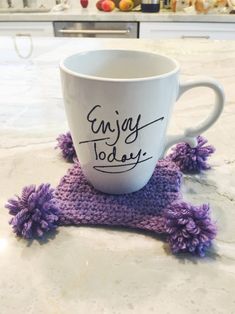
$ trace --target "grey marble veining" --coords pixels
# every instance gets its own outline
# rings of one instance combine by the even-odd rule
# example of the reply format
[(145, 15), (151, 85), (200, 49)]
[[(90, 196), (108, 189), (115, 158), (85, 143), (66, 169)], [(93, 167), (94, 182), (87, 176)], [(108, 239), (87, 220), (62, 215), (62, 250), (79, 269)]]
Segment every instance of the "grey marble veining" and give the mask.
[[(235, 100), (235, 41), (173, 40), (162, 41), (140, 40), (113, 40), (42, 38), (34, 39), (34, 51), (31, 59), (25, 60), (19, 58), (14, 50), (12, 38), (0, 38), (1, 45), (0, 54), (0, 193), (0, 314), (25, 313), (42, 314), (93, 313), (116, 314), (120, 313), (201, 314), (235, 314), (235, 308), (235, 116), (234, 112)], [(56, 136), (68, 129), (62, 100), (58, 64), (61, 58), (80, 49), (92, 49), (103, 47), (141, 49), (163, 53), (175, 57), (181, 64), (181, 80), (192, 79), (199, 75), (212, 76), (220, 81), (224, 87), (226, 96), (226, 106), (220, 119), (205, 135), (216, 148), (216, 152), (210, 160), (212, 169), (204, 174), (195, 176), (184, 176), (183, 197), (195, 204), (210, 203), (213, 217), (217, 221), (219, 232), (213, 248), (205, 259), (182, 256), (173, 256), (166, 245), (160, 239), (150, 237), (142, 233), (138, 234), (132, 232), (100, 228), (76, 227), (59, 228), (58, 233), (46, 243), (33, 242), (29, 244), (23, 240), (15, 238), (8, 224), (9, 216), (4, 206), (8, 198), (20, 192), (24, 185), (49, 182), (55, 187), (70, 166), (60, 158), (59, 152), (54, 149)], [(210, 111), (213, 100), (212, 92), (199, 88), (187, 93), (177, 102), (169, 132), (178, 132), (186, 125), (194, 124), (202, 119)], [(27, 50), (27, 46), (22, 44), (22, 51)]]

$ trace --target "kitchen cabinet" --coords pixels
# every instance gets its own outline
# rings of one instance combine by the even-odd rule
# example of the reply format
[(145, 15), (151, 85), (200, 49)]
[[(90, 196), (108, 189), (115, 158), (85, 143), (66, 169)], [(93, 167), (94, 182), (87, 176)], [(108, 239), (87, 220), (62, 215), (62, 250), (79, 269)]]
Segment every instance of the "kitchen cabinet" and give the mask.
[(140, 22), (139, 35), (140, 38), (160, 39), (173, 38), (193, 38), (218, 39), (235, 40), (235, 23), (223, 23), (187, 22)]
[(115, 21), (111, 22), (111, 21), (106, 22), (98, 21), (97, 22), (93, 21), (85, 22), (86, 21), (78, 22), (57, 22), (59, 21), (53, 23), (54, 27), (54, 32), (56, 37), (89, 37), (112, 38), (138, 38), (138, 22), (123, 22)]
[(0, 36), (18, 36), (22, 35), (33, 36), (38, 36), (42, 37), (47, 36), (54, 36), (54, 34), (52, 22), (17, 22), (13, 21), (15, 22), (0, 22)]
[[(109, 32), (108, 37), (137, 37), (138, 29), (139, 24), (139, 38), (159, 39), (188, 38), (198, 38), (226, 40), (235, 40), (235, 23), (198, 22), (166, 22), (162, 21), (156, 22), (146, 22), (139, 21), (122, 23), (118, 21), (114, 22), (97, 22), (93, 21), (87, 22), (82, 21), (81, 25), (93, 24), (99, 26), (105, 25), (105, 34)], [(39, 21), (10, 21), (8, 22), (0, 22), (0, 36), (8, 36), (25, 35), (34, 37), (36, 36), (45, 37), (61, 36), (56, 30), (54, 33), (53, 24), (62, 26), (59, 29), (63, 29), (67, 22)], [(95, 30), (84, 30), (82, 25), (82, 30), (77, 30), (76, 27), (72, 27), (73, 32), (89, 32), (85, 36), (94, 37), (99, 37), (95, 34)], [(127, 35), (121, 35), (117, 32), (125, 32), (119, 30), (122, 25), (126, 24), (128, 31), (126, 31)], [(117, 24), (117, 29), (107, 31), (110, 24)], [(72, 24), (80, 24), (76, 22), (68, 22)], [(63, 36), (73, 36), (66, 33)], [(62, 30), (65, 32), (71, 31), (72, 30)], [(105, 37), (103, 33), (101, 37)], [(102, 28), (101, 32), (104, 32)]]

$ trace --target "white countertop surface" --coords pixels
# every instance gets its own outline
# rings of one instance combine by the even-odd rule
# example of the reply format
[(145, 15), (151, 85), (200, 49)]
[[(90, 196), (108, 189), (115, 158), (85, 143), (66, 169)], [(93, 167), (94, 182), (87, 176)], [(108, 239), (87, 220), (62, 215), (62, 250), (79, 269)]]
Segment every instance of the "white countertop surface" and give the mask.
[(170, 11), (162, 11), (158, 13), (146, 13), (131, 11), (133, 12), (120, 12), (119, 10), (115, 10), (112, 12), (102, 12), (93, 7), (85, 9), (72, 9), (64, 11), (59, 12), (37, 13), (0, 13), (0, 21), (125, 21), (158, 22), (206, 22), (231, 23), (235, 22), (235, 14), (193, 14), (179, 13), (181, 12), (174, 13)]
[[(27, 60), (20, 59), (15, 53), (12, 38), (0, 38), (0, 171), (1, 175), (0, 186), (0, 314), (21, 314), (26, 313), (41, 314), (84, 314), (89, 313), (102, 314), (156, 314), (235, 314), (235, 134), (235, 41), (181, 40), (156, 41), (135, 39), (91, 39), (35, 38), (33, 57)], [(226, 95), (226, 105), (221, 118), (205, 135), (217, 150), (210, 160), (211, 170), (202, 175), (184, 177), (183, 194), (185, 199), (195, 204), (210, 203), (213, 217), (218, 223), (218, 235), (210, 253), (202, 259), (185, 255), (173, 256), (161, 239), (153, 238), (147, 235), (113, 229), (82, 227), (60, 227), (54, 238), (45, 243), (33, 242), (29, 244), (24, 240), (16, 238), (8, 224), (10, 217), (4, 206), (8, 198), (20, 193), (23, 186), (49, 182), (55, 187), (70, 165), (62, 160), (58, 151), (54, 150), (56, 137), (68, 129), (66, 121), (61, 93), (58, 62), (64, 56), (84, 48), (116, 47), (157, 51), (174, 57), (182, 64), (182, 80), (190, 79), (203, 74), (216, 78), (223, 84)], [(169, 132), (177, 131), (186, 124), (194, 124), (208, 114), (213, 100), (212, 93), (203, 89), (195, 89), (183, 96), (175, 107), (174, 115)], [(23, 44), (22, 50), (27, 49)]]

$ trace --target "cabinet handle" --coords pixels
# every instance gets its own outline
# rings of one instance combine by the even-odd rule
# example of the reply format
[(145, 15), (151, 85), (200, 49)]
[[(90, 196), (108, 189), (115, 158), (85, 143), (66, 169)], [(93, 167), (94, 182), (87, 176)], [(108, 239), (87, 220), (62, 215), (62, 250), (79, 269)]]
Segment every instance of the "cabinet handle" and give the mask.
[(199, 36), (195, 35), (182, 35), (181, 38), (184, 39), (210, 39), (210, 36), (208, 35), (203, 35), (205, 36), (201, 35), (202, 36), (198, 35)]
[(129, 33), (130, 31), (129, 29), (123, 30), (91, 30), (87, 29), (81, 30), (65, 29), (61, 29), (57, 32), (64, 34), (88, 34), (86, 35), (95, 34), (106, 34), (121, 35), (125, 35)]

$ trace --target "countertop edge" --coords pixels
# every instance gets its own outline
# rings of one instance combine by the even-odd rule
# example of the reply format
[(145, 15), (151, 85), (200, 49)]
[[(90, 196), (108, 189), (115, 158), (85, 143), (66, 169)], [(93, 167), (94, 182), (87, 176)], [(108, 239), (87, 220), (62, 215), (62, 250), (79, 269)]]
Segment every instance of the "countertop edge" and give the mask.
[(215, 23), (235, 23), (235, 15), (231, 14), (183, 14), (169, 12), (165, 13), (153, 13), (131, 12), (122, 12), (116, 11), (107, 13), (103, 12), (99, 12), (94, 9), (90, 10), (83, 10), (60, 12), (36, 13), (0, 13), (0, 22), (20, 21), (25, 22), (43, 22), (66, 21), (113, 21), (156, 22), (192, 22)]

